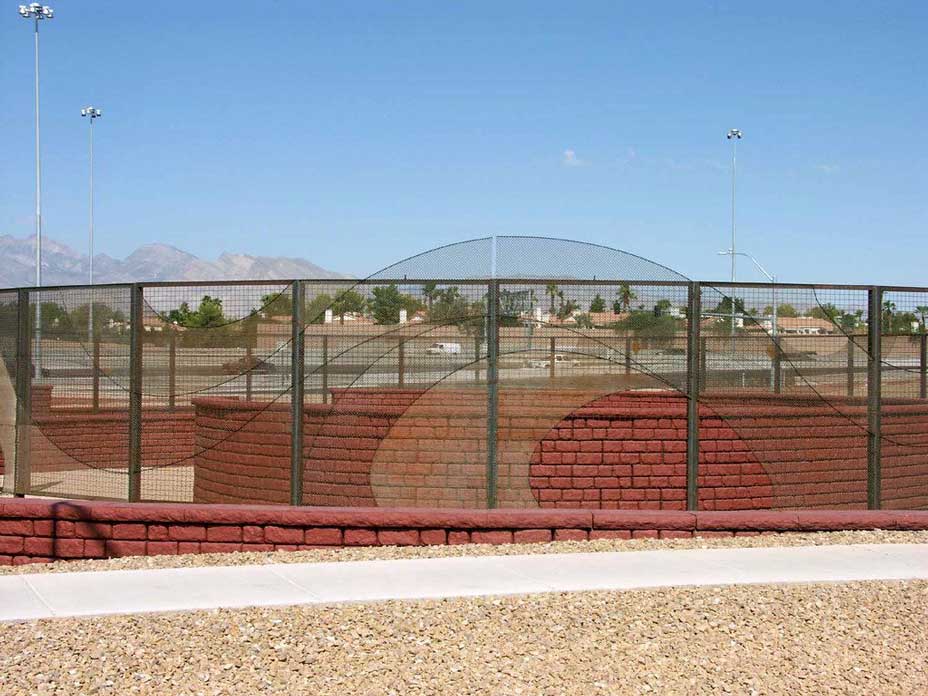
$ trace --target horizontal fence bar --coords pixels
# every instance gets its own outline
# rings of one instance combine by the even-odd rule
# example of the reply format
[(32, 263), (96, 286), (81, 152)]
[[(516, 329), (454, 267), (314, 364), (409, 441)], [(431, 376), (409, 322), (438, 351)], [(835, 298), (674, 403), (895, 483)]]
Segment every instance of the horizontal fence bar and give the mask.
[[(502, 285), (540, 285), (550, 283), (577, 286), (617, 285), (628, 284), (634, 287), (687, 287), (691, 281), (683, 279), (652, 280), (612, 278), (594, 279), (560, 278), (503, 278), (495, 279)], [(322, 278), (300, 279), (304, 286), (327, 285), (361, 286), (391, 284), (404, 285), (417, 285), (431, 283), (471, 286), (486, 285), (488, 278), (455, 278), (408, 277), (404, 278)], [(779, 289), (866, 290), (873, 286), (854, 284), (780, 282), (774, 283), (755, 281), (736, 282), (726, 281), (698, 281), (703, 288), (729, 288), (760, 289), (775, 287)], [(276, 286), (291, 286), (296, 279), (265, 279), (259, 280), (233, 280), (159, 281), (138, 283), (144, 288)], [(87, 289), (125, 289), (133, 287), (134, 283), (101, 283), (92, 285), (59, 285), (27, 286), (0, 288), (0, 291), (26, 290), (32, 293)], [(928, 292), (928, 286), (880, 286), (887, 292)]]

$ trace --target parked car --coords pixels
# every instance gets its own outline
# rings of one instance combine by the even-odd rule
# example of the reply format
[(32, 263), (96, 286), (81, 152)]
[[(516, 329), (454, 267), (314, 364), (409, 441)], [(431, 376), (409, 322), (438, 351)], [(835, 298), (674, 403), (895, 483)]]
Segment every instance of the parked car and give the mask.
[(242, 356), (244, 357), (229, 362), (223, 363), (222, 368), (226, 374), (243, 374), (246, 372), (250, 372), (258, 374), (268, 374), (276, 372), (276, 368), (272, 363), (253, 356)]
[[(581, 363), (577, 360), (571, 359), (561, 354), (555, 354), (554, 358), (555, 366), (570, 367), (577, 367)], [(532, 368), (550, 368), (550, 358), (546, 359), (533, 359), (528, 361), (528, 366)]]
[(445, 342), (435, 342), (424, 351), (429, 355), (457, 355), (461, 353), (461, 346), (459, 343)]

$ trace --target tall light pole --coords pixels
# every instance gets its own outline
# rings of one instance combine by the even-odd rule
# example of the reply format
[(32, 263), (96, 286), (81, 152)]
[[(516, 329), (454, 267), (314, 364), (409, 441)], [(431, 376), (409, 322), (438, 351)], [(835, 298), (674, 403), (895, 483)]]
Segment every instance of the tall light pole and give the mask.
[[(34, 28), (35, 85), (34, 89), (35, 99), (35, 164), (36, 240), (35, 244), (36, 256), (36, 287), (41, 287), (41, 175), (40, 152), (39, 63), (39, 25), (40, 21), (54, 18), (54, 13), (51, 8), (34, 2), (28, 5), (19, 5), (19, 15), (25, 19), (33, 20)], [(36, 305), (35, 348), (34, 352), (36, 369), (36, 375), (40, 375), (41, 363), (41, 305), (40, 298), (36, 297)]]
[[(777, 347), (778, 323), (778, 310), (776, 292), (776, 276), (768, 272), (757, 260), (753, 255), (743, 252), (736, 252), (732, 250), (718, 252), (719, 255), (743, 256), (751, 260), (757, 269), (771, 282), (772, 308), (771, 334), (776, 348)], [(771, 369), (771, 383), (773, 386), (773, 366)]]
[[(742, 132), (738, 129), (730, 129), (727, 134), (726, 138), (732, 142), (732, 149), (731, 182), (732, 186), (731, 207), (731, 281), (733, 285), (736, 278), (736, 227), (735, 218), (736, 208), (735, 204), (736, 198), (736, 163), (737, 143), (743, 136)], [(735, 349), (735, 316), (734, 287), (732, 287), (731, 302), (731, 325), (730, 332), (731, 336), (732, 352), (734, 355)]]
[[(102, 116), (102, 111), (92, 106), (81, 109), (81, 116), (89, 118), (90, 127), (89, 132), (89, 284), (93, 286), (94, 280), (94, 161), (93, 138), (93, 124), (96, 119)], [(93, 322), (94, 310), (93, 305), (94, 293), (92, 286), (90, 291), (88, 323), (88, 340), (91, 344), (94, 339)]]

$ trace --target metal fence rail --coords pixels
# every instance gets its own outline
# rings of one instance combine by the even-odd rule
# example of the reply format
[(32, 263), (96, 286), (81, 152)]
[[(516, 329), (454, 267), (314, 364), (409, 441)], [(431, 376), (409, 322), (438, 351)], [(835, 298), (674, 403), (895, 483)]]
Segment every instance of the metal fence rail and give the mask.
[(149, 283), (0, 290), (0, 434), (5, 494), (211, 502), (249, 501), (288, 504), (474, 507), (659, 507), (677, 509), (759, 509), (773, 507), (928, 507), (928, 288), (567, 278), (401, 279)]

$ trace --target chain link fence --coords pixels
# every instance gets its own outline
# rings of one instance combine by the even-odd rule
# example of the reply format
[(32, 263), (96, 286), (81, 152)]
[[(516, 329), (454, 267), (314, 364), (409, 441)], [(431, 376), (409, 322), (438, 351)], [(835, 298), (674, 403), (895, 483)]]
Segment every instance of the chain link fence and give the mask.
[[(414, 258), (367, 279), (144, 284), (0, 290), (0, 441), (4, 494), (151, 501), (401, 507), (663, 509), (928, 508), (928, 396), (926, 392), (928, 288), (693, 282), (630, 254), (592, 267), (573, 245), (547, 246), (537, 259), (525, 261), (531, 243), (521, 237), (505, 245), (482, 239), (469, 248), (443, 247), (423, 262)], [(528, 270), (550, 264), (557, 277), (538, 279)]]

